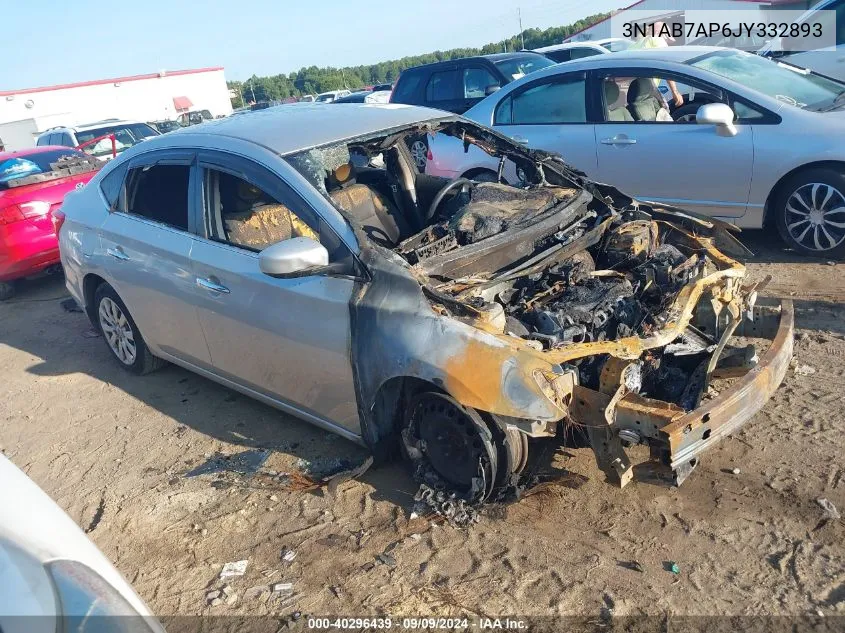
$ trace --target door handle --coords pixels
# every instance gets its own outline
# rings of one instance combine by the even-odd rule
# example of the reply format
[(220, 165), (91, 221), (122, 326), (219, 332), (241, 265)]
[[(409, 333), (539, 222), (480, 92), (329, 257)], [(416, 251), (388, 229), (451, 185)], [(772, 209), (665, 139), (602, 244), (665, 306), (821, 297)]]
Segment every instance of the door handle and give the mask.
[(217, 283), (210, 279), (196, 278), (196, 282), (197, 286), (203, 288), (207, 290), (224, 294), (229, 294), (230, 290), (226, 287)]
[(632, 145), (637, 143), (637, 139), (629, 138), (624, 135), (618, 135), (611, 138), (602, 139), (600, 143), (607, 145)]
[(517, 143), (521, 145), (528, 145), (529, 142), (527, 138), (519, 136), (511, 136), (512, 140)]
[(129, 260), (129, 256), (124, 253), (120, 246), (115, 248), (108, 248), (106, 252), (110, 256), (116, 259), (123, 261)]

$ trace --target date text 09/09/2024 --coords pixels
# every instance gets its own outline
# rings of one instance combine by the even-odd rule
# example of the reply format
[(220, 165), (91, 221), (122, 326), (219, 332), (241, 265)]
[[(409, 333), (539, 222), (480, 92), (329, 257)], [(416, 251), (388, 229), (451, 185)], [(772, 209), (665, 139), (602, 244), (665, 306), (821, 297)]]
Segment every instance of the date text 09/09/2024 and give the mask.
[(491, 630), (524, 630), (528, 629), (528, 623), (524, 620), (516, 618), (492, 618), (484, 617), (473, 620), (466, 618), (410, 617), (397, 618), (383, 617), (373, 617), (367, 618), (349, 617), (323, 618), (317, 617), (307, 619), (307, 629), (321, 631), (350, 629), (355, 630), (365, 629), (382, 630), (398, 629), (403, 630), (427, 630), (436, 629), (449, 630), (468, 629)]

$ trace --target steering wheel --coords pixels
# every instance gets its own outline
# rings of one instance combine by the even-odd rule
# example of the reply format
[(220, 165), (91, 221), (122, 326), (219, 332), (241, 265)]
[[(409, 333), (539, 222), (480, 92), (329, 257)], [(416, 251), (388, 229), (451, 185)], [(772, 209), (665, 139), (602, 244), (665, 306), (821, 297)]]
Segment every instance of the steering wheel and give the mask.
[(466, 189), (472, 181), (469, 178), (459, 177), (452, 180), (439, 190), (433, 199), (427, 211), (425, 218), (426, 224), (432, 220), (435, 216), (439, 206), (443, 201), (447, 194), (457, 187), (462, 186), (462, 191)]

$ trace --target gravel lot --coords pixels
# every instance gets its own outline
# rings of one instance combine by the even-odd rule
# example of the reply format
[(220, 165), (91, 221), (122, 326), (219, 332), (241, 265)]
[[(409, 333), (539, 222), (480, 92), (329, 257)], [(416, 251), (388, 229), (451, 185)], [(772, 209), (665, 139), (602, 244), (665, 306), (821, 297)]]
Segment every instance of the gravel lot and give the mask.
[[(176, 367), (142, 377), (129, 376), (117, 366), (83, 314), (64, 312), (60, 301), (67, 296), (59, 278), (25, 283), (16, 299), (0, 305), (0, 380), (7, 393), (0, 408), (0, 448), (84, 528), (157, 614), (286, 614), (295, 610), (317, 615), (539, 615), (732, 614), (845, 614), (845, 527), (842, 520), (826, 520), (817, 499), (825, 497), (845, 513), (845, 265), (796, 258), (771, 245), (776, 239), (752, 232), (747, 241), (760, 254), (748, 263), (752, 277), (774, 276), (766, 294), (794, 299), (796, 307), (796, 363), (816, 369), (810, 376), (790, 371), (777, 395), (741, 433), (718, 446), (679, 490), (636, 482), (622, 491), (605, 484), (589, 449), (559, 449), (553, 463), (571, 473), (562, 485), (507, 506), (491, 508), (470, 530), (459, 530), (409, 516), (416, 487), (399, 465), (376, 469), (331, 491), (301, 489), (279, 473), (297, 473), (308, 467), (329, 467), (336, 458), (359, 464), (366, 454), (353, 445)], [(229, 473), (185, 477), (185, 473), (215, 457), (258, 448), (272, 451), (258, 476)], [(226, 561), (249, 560), (245, 575), (228, 580), (236, 598), (211, 607), (205, 594), (224, 585), (217, 577)], [(264, 585), (292, 582), (294, 598), (269, 597)], [(296, 554), (292, 561), (280, 556), (287, 547)]]

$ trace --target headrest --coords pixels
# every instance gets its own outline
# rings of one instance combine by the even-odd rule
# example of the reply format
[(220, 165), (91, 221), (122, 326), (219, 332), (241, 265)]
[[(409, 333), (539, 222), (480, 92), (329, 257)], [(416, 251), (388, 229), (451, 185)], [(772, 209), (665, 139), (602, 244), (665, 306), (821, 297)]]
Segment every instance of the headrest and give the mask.
[(606, 104), (609, 107), (615, 103), (618, 99), (620, 94), (620, 90), (618, 85), (615, 81), (609, 80), (604, 80), (604, 92)]
[(627, 102), (630, 104), (637, 101), (641, 101), (654, 96), (654, 86), (651, 79), (647, 78), (638, 78), (632, 81), (628, 89), (627, 98)]
[(344, 163), (335, 168), (332, 175), (338, 184), (343, 184), (350, 180), (354, 174), (353, 164), (349, 163)]

